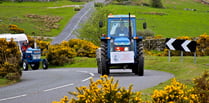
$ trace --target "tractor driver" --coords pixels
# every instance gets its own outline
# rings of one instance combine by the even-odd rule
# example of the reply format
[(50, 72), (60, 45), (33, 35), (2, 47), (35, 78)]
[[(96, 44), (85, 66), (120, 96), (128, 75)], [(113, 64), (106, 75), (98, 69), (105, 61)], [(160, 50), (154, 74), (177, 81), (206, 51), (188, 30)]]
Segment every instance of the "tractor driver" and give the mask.
[(30, 49), (30, 45), (26, 42), (28, 41), (24, 41), (21, 47), (22, 52), (25, 52), (29, 47)]
[(127, 36), (128, 34), (128, 29), (125, 25), (124, 22), (121, 22), (119, 26), (119, 27), (116, 28), (116, 35), (121, 36)]

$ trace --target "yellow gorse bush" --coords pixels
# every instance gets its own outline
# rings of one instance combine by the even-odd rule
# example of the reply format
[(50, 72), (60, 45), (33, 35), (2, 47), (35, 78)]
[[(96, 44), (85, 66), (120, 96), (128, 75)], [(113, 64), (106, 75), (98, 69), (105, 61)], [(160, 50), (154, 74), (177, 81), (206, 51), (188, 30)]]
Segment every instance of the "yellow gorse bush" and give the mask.
[(75, 98), (68, 99), (67, 95), (59, 101), (55, 101), (51, 103), (208, 103), (209, 101), (209, 74), (207, 70), (203, 75), (199, 77), (194, 79), (194, 87), (190, 88), (189, 88), (185, 85), (177, 81), (175, 78), (171, 80), (171, 84), (166, 86), (165, 86), (163, 90), (154, 90), (153, 94), (151, 95), (152, 101), (143, 101), (141, 98), (141, 92), (132, 92), (132, 86), (134, 85), (130, 85), (129, 88), (119, 87), (118, 80), (114, 81), (113, 77), (107, 78), (109, 77), (105, 75), (100, 77), (101, 78), (93, 82), (93, 79), (90, 79), (90, 83), (88, 87), (85, 86), (77, 87), (76, 86), (77, 92), (71, 92), (69, 93), (75, 96)]
[(101, 76), (99, 80), (93, 81), (93, 79), (90, 79), (90, 82), (89, 87), (84, 86), (78, 87), (76, 87), (77, 91), (78, 92), (68, 92), (71, 94), (75, 96), (77, 98), (73, 98), (69, 100), (66, 102), (62, 99), (61, 98), (60, 102), (51, 102), (54, 103), (90, 103), (140, 103), (141, 101), (141, 97), (140, 99), (141, 93), (139, 92), (132, 92), (132, 89), (133, 85), (130, 85), (128, 89), (127, 89), (123, 87), (118, 87), (118, 80), (116, 81), (114, 81), (113, 77), (108, 78), (107, 74), (103, 76)]
[(55, 65), (64, 65), (66, 63), (72, 63), (72, 58), (76, 56), (77, 54), (75, 50), (76, 49), (71, 48), (67, 46), (59, 45), (52, 45), (50, 46), (49, 47), (48, 52), (46, 57), (50, 64)]
[(67, 42), (69, 43), (65, 42), (64, 44), (69, 46), (70, 47), (75, 49), (77, 53), (77, 56), (84, 57), (95, 57), (96, 55), (96, 49), (99, 47), (97, 46), (91, 42), (85, 40), (77, 39), (72, 39)]
[(209, 35), (205, 33), (201, 35), (200, 35), (198, 40), (197, 41), (198, 46), (197, 47), (197, 54), (202, 56), (206, 56), (204, 55), (209, 56)]
[(18, 47), (14, 41), (12, 40), (7, 42), (6, 39), (0, 39), (0, 78), (6, 78), (10, 80), (19, 80), (21, 76), (22, 73), (19, 66), (19, 61), (21, 60), (20, 56), (20, 52)]
[(176, 79), (172, 79), (172, 81), (170, 85), (165, 86), (163, 90), (155, 90), (152, 96), (153, 103), (204, 103), (202, 102), (201, 101), (200, 96), (198, 96), (199, 93), (194, 91), (197, 89), (195, 88), (190, 88), (192, 89), (187, 88), (187, 86), (181, 83), (176, 81)]
[(155, 90), (152, 96), (153, 102), (155, 103), (159, 103), (174, 102), (184, 102), (188, 100), (187, 98), (188, 98), (186, 94), (185, 93), (185, 92), (187, 88), (185, 85), (180, 83), (175, 80), (177, 79), (173, 79), (171, 83), (171, 85), (166, 85), (168, 86), (164, 87), (164, 90)]

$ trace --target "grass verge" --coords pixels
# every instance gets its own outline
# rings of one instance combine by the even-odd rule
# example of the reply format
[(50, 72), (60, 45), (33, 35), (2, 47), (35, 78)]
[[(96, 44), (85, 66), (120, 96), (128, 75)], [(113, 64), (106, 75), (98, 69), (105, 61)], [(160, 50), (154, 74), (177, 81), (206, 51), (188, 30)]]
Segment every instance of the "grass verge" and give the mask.
[(0, 78), (0, 87), (2, 87), (10, 85), (16, 83), (18, 81), (12, 81), (2, 78)]

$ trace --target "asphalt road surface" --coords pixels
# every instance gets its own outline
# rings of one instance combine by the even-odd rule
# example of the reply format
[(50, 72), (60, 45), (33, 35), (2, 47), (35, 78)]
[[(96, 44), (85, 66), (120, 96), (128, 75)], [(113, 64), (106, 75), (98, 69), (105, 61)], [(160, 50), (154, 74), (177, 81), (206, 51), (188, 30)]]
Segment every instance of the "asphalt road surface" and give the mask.
[[(22, 81), (16, 84), (5, 87), (1, 87), (0, 90), (0, 103), (50, 103), (53, 101), (59, 101), (63, 96), (67, 96), (70, 97), (72, 96), (67, 93), (70, 91), (76, 91), (74, 87), (84, 86), (88, 86), (89, 82), (89, 78), (93, 77), (95, 81), (96, 79), (100, 78), (100, 76), (97, 72), (97, 68), (62, 68), (58, 69), (54, 69), (30, 71), (23, 71)], [(160, 83), (165, 81), (173, 77), (173, 75), (169, 73), (158, 71), (149, 70), (145, 70), (145, 75), (143, 76), (137, 76), (131, 73), (131, 70), (111, 70), (111, 72), (110, 76), (114, 76), (115, 80), (119, 80), (119, 86), (122, 86), (127, 87), (131, 84), (133, 84), (133, 91), (137, 91), (157, 85)]]

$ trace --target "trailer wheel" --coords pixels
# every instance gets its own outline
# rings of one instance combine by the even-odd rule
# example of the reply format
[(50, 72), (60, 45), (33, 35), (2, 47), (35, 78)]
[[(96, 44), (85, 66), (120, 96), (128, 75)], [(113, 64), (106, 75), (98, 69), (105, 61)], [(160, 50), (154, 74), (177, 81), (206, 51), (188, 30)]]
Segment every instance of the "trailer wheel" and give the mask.
[(42, 66), (44, 70), (48, 69), (48, 63), (47, 59), (44, 59), (42, 63)]
[(39, 69), (40, 63), (38, 62), (34, 62), (36, 63), (31, 63), (30, 65), (32, 69), (32, 70), (36, 70)]
[(22, 64), (23, 70), (26, 71), (28, 70), (28, 63), (25, 59)]
[(101, 74), (104, 75), (109, 75), (110, 71), (109, 73), (109, 67), (108, 69), (106, 60), (107, 54), (107, 43), (103, 41), (101, 43)]

